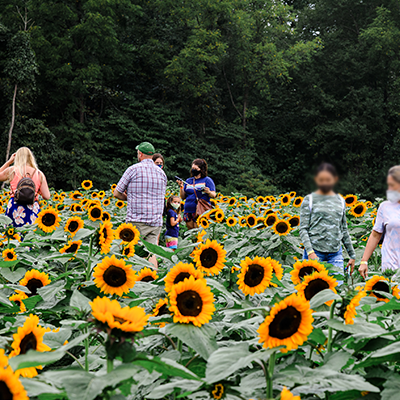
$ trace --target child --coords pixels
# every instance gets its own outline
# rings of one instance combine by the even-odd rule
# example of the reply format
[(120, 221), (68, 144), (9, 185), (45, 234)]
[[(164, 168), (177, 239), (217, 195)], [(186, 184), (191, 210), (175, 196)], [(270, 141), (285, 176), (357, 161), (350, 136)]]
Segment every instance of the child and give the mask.
[(172, 196), (167, 199), (166, 216), (167, 214), (166, 221), (166, 231), (165, 235), (166, 247), (176, 250), (178, 245), (179, 229), (179, 223), (183, 220), (180, 214), (181, 208), (181, 199), (177, 196)]

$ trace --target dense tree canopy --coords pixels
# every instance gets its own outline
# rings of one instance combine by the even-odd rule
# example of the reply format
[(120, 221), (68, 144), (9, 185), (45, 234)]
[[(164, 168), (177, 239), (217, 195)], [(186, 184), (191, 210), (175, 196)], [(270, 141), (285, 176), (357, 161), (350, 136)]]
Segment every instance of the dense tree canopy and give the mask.
[(400, 140), (400, 6), (399, 0), (319, 0), (309, 3), (304, 0), (279, 1), (251, 0), (0, 0), (0, 115), (1, 145), (5, 150), (11, 121), (12, 99), (16, 85), (16, 116), (12, 142), (12, 151), (25, 144), (33, 149), (43, 170), (54, 187), (74, 188), (85, 178), (92, 178), (98, 188), (113, 183), (135, 158), (134, 146), (142, 140), (149, 140), (166, 156), (168, 177), (186, 176), (192, 158), (203, 157), (210, 163), (210, 173), (220, 190), (239, 191), (250, 195), (278, 190), (309, 191), (309, 173), (315, 164), (324, 160), (335, 163), (342, 176), (342, 191), (361, 192), (370, 197), (384, 194), (386, 168), (399, 162)]

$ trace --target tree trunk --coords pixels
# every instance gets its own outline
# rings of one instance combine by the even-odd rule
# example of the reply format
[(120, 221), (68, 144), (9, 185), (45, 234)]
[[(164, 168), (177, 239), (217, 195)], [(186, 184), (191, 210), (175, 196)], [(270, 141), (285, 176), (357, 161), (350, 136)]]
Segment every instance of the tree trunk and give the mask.
[(15, 113), (16, 99), (18, 84), (15, 84), (14, 92), (13, 96), (12, 105), (12, 112), (10, 128), (8, 134), (8, 142), (6, 154), (6, 162), (9, 158), (11, 148), (12, 138), (12, 134), (15, 122)]

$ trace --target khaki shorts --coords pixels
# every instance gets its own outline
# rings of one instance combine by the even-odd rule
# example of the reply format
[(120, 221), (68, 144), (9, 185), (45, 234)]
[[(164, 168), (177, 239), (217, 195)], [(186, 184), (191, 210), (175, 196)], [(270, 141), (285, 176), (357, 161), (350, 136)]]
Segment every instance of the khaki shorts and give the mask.
[(157, 245), (159, 240), (159, 236), (161, 232), (161, 227), (159, 226), (151, 226), (141, 222), (129, 222), (133, 225), (139, 230), (140, 234), (140, 239), (142, 239), (152, 244), (156, 244)]

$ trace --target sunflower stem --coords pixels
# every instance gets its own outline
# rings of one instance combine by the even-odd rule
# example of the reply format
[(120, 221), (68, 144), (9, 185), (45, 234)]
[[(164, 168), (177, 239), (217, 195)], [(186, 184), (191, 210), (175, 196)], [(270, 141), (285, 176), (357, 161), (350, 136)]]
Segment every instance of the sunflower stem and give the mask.
[(269, 361), (267, 373), (267, 399), (272, 399), (273, 397), (273, 377), (275, 364), (276, 358), (276, 352), (272, 353), (269, 359)]
[(92, 259), (91, 261), (92, 256), (94, 235), (92, 235), (90, 239), (89, 247), (88, 260), (86, 274), (86, 281), (89, 281), (91, 276), (91, 265)]
[(113, 371), (113, 360), (108, 358), (107, 359), (107, 373), (109, 373)]
[(178, 338), (177, 345), (177, 349), (181, 354), (182, 352), (182, 341), (179, 339)]
[(89, 340), (87, 337), (85, 340), (85, 371), (89, 371), (89, 363), (88, 359), (89, 347)]
[[(328, 329), (328, 334), (327, 351), (328, 353), (332, 352), (332, 347), (333, 343), (332, 342), (333, 330), (330, 326)], [(331, 320), (333, 319), (334, 311), (336, 303), (336, 300), (334, 300), (330, 308), (330, 315), (329, 320)]]

